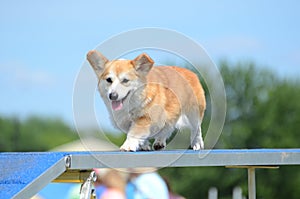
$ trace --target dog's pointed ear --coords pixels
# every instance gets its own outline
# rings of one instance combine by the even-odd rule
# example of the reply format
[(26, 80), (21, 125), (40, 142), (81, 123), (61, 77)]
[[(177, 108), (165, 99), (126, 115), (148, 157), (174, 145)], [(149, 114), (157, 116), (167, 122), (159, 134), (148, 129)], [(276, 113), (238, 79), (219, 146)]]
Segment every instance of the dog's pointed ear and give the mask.
[(135, 68), (135, 70), (143, 75), (147, 75), (148, 73), (151, 69), (154, 63), (154, 61), (145, 53), (143, 53), (137, 57), (133, 60), (133, 64)]
[(87, 55), (87, 59), (92, 67), (93, 67), (95, 74), (96, 72), (97, 77), (99, 77), (102, 73), (105, 67), (105, 65), (108, 61), (108, 59), (99, 52), (96, 50), (90, 50)]

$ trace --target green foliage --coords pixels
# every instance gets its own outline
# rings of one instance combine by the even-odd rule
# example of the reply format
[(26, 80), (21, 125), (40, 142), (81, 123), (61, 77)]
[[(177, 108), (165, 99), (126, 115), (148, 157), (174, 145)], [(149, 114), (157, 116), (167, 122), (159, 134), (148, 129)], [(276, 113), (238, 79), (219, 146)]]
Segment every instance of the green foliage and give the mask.
[(226, 86), (227, 100), (228, 105), (226, 123), (219, 144), (222, 148), (291, 148), (299, 146), (295, 138), (300, 126), (300, 106), (299, 102), (300, 98), (300, 85), (292, 81), (282, 80), (276, 77), (270, 71), (258, 70), (252, 63), (243, 65), (239, 64), (235, 67), (231, 68), (225, 63), (223, 63), (221, 69), (224, 80)]
[(168, 168), (160, 170), (160, 174), (163, 176), (167, 176), (170, 182), (173, 189), (178, 193), (184, 196), (189, 199), (195, 198), (207, 198), (209, 188), (214, 186), (218, 188), (220, 198), (226, 196), (230, 196), (227, 198), (231, 198), (232, 189), (236, 186), (241, 185), (242, 181), (243, 180), (247, 179), (247, 175), (246, 171), (239, 172), (237, 169), (226, 169), (222, 167), (214, 168), (216, 167), (193, 167), (191, 168)]
[(0, 117), (0, 129), (1, 133), (0, 146), (0, 151), (46, 151), (56, 146), (75, 140), (77, 136), (74, 131), (66, 124), (60, 120), (51, 118), (30, 117), (23, 121), (21, 121), (16, 118), (6, 118)]
[[(227, 114), (224, 129), (215, 148), (295, 148), (299, 147), (298, 131), (300, 127), (300, 86), (296, 81), (290, 80), (283, 80), (277, 77), (271, 72), (267, 70), (257, 68), (254, 63), (238, 63), (234, 66), (230, 66), (227, 62), (220, 63), (220, 70), (224, 81), (227, 97)], [(219, 198), (232, 198), (232, 191), (235, 186), (241, 186), (243, 190), (244, 195), (247, 195), (247, 171), (244, 169), (229, 169), (212, 167), (204, 168), (167, 168), (160, 170), (161, 175), (165, 176), (170, 179), (171, 184), (175, 191), (190, 199), (207, 198), (209, 187), (217, 187), (219, 192)], [(257, 171), (257, 198), (298, 198), (300, 194), (299, 186), (300, 180), (300, 172), (299, 167), (293, 166), (283, 166), (279, 169), (273, 170), (262, 169)], [(209, 117), (209, 108), (206, 116)]]
[(17, 146), (17, 138), (15, 137), (18, 137), (17, 132), (19, 131), (18, 128), (18, 121), (13, 119), (3, 118), (0, 117), (0, 130), (1, 134), (0, 145), (0, 151), (12, 151), (13, 147), (14, 149), (16, 144)]

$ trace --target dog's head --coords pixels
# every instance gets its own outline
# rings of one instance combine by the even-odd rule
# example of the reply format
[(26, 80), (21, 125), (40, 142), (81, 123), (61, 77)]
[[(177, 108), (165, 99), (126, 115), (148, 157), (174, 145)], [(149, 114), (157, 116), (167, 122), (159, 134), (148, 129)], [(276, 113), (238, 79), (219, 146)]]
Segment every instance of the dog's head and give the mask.
[(123, 104), (130, 94), (136, 90), (139, 86), (146, 83), (146, 77), (148, 73), (151, 69), (154, 63), (152, 59), (148, 55), (144, 53), (140, 55), (133, 60), (114, 60), (110, 61), (104, 56), (99, 52), (95, 50), (90, 50), (87, 55), (87, 59), (92, 67), (97, 76), (99, 81), (98, 86), (102, 96), (107, 98), (111, 102), (111, 106), (112, 110), (117, 111), (123, 109)]

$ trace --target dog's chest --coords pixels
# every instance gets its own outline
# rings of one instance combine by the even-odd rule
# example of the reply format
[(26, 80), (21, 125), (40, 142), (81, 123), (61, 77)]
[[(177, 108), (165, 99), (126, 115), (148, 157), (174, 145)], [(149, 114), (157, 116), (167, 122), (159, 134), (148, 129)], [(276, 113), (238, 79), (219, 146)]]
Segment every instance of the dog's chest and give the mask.
[(124, 110), (120, 110), (112, 113), (112, 117), (111, 119), (115, 126), (120, 129), (124, 132), (127, 133), (129, 131), (132, 121), (132, 120), (128, 111)]

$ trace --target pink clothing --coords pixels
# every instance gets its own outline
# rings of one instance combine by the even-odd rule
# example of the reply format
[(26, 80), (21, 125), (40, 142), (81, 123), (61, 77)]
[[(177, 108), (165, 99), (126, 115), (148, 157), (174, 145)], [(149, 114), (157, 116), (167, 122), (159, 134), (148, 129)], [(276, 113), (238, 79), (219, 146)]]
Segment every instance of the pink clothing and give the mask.
[(169, 194), (169, 199), (186, 199), (184, 197), (170, 193)]
[(110, 188), (106, 190), (102, 195), (100, 199), (126, 199), (125, 195), (123, 194), (125, 193), (119, 192), (121, 191), (114, 189)]

